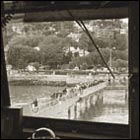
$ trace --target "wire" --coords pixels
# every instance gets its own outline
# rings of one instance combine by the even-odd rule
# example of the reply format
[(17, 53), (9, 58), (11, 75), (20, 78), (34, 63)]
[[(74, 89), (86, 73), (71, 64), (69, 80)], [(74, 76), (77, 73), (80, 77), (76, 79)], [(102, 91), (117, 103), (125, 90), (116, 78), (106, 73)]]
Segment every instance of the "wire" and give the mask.
[(86, 31), (78, 20), (73, 16), (71, 12), (67, 10), (68, 13), (76, 22), (82, 29), (86, 34)]
[(76, 19), (70, 11), (68, 11), (69, 14), (76, 22), (82, 29), (84, 31), (91, 41), (93, 45), (96, 49), (100, 56), (103, 62), (109, 71), (111, 75), (113, 78), (114, 80), (115, 78), (115, 77), (113, 73), (105, 60), (103, 56), (95, 42), (89, 31), (82, 20), (80, 18), (79, 21)]

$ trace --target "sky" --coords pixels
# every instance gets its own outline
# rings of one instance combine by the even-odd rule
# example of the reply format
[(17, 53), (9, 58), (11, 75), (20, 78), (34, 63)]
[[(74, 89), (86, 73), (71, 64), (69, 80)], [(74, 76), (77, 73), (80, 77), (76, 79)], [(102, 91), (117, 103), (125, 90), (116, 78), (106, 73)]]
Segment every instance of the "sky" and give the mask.
[(121, 19), (124, 23), (128, 23), (128, 18), (123, 18), (125, 19)]

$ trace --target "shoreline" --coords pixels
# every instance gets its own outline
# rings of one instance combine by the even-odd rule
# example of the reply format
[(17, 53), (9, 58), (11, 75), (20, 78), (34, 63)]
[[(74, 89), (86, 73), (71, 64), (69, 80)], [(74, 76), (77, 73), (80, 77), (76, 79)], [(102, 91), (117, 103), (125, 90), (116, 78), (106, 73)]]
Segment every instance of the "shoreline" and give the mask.
[(12, 86), (60, 86), (61, 87), (69, 85), (70, 86), (75, 85), (73, 84), (68, 84), (64, 81), (48, 81), (34, 80), (12, 80), (14, 81), (9, 81), (9, 84)]
[(8, 81), (10, 85), (18, 86), (22, 85), (21, 86), (25, 85), (23, 86), (30, 85), (34, 85), (51, 86), (61, 86), (59, 87), (66, 86), (75, 86), (75, 84), (83, 83), (87, 82), (91, 82), (95, 80), (93, 77), (94, 76), (76, 76), (60, 75), (29, 75), (31, 76), (17, 75), (19, 76), (14, 76), (8, 77)]
[[(13, 75), (9, 76), (8, 77), (8, 81), (10, 85), (17, 86), (36, 85), (35, 86), (39, 85), (37, 86), (61, 86), (59, 87), (66, 86), (75, 86), (77, 84), (81, 83), (85, 83), (92, 82), (96, 80), (103, 80), (108, 81), (108, 75), (99, 75), (95, 76), (91, 75), (71, 75), (73, 76), (67, 75)], [(124, 77), (119, 77), (115, 80), (118, 81)]]

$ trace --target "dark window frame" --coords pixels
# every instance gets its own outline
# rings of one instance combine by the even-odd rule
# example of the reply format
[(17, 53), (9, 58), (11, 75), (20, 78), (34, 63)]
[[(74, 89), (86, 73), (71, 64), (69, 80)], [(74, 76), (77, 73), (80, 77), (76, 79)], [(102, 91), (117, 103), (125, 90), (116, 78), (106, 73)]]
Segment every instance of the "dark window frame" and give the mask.
[[(138, 30), (134, 36), (131, 34), (135, 33), (135, 31), (133, 27), (134, 26), (139, 29), (139, 25), (137, 25), (138, 21), (137, 17), (138, 19), (139, 2), (130, 2), (129, 7), (129, 21), (130, 19), (129, 26), (129, 68), (130, 76), (132, 73), (132, 76), (130, 80), (129, 93), (129, 112), (130, 120), (129, 118), (130, 125), (115, 124), (103, 123), (86, 122), (80, 121), (60, 120), (59, 119), (39, 118), (27, 117), (23, 116), (23, 126), (24, 130), (27, 128), (35, 129), (39, 127), (42, 127), (42, 125), (46, 124), (45, 126), (51, 127), (57, 130), (58, 131), (64, 131), (64, 126), (67, 127), (68, 125), (67, 131), (69, 131), (73, 133), (82, 133), (94, 134), (121, 137), (133, 138), (137, 138), (139, 137), (139, 110), (138, 112), (139, 106), (139, 94), (138, 96), (139, 90), (139, 83), (138, 85), (139, 79), (139, 71), (134, 71), (134, 67), (139, 67), (139, 64), (134, 62), (133, 61), (135, 57), (135, 52), (136, 54), (136, 58), (139, 58), (139, 54), (137, 53), (139, 44), (138, 40), (135, 41), (135, 37), (139, 39), (139, 35)], [(2, 82), (1, 87), (1, 96), (2, 100), (1, 107), (10, 106), (10, 101), (9, 90), (6, 72), (6, 67), (4, 58), (4, 49), (2, 35), (2, 28), (1, 30), (1, 79), (2, 77), (1, 82)], [(135, 10), (137, 10), (137, 14), (135, 15), (134, 9)], [(134, 112), (135, 107), (137, 109), (135, 114)], [(132, 51), (132, 49), (134, 44), (136, 45)], [(134, 89), (136, 94), (132, 95), (133, 92), (134, 94)], [(133, 103), (136, 99), (137, 103)], [(137, 116), (136, 114), (137, 112), (138, 114)]]

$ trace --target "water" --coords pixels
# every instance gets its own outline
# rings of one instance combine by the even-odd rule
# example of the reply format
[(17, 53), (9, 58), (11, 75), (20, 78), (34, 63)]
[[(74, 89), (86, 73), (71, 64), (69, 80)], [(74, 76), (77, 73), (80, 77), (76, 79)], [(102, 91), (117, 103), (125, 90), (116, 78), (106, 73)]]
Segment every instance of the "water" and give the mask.
[(99, 101), (99, 104), (93, 106), (83, 113), (80, 117), (82, 120), (98, 122), (106, 122), (113, 123), (128, 124), (128, 100), (125, 95), (126, 95), (124, 90), (106, 90), (103, 92), (102, 101)]
[(44, 86), (10, 86), (9, 90), (10, 88), (10, 91), (11, 101), (14, 106), (14, 104), (23, 103), (31, 103), (34, 99), (38, 98), (42, 98), (46, 97), (44, 98), (50, 97), (51, 94), (52, 96), (52, 93), (57, 92), (60, 90), (60, 91), (64, 89), (64, 87), (60, 87)]
[[(96, 103), (87, 108), (85, 106), (83, 107), (84, 109), (78, 111), (79, 114), (77, 118), (73, 118), (73, 119), (87, 121), (102, 122), (115, 123), (128, 124), (128, 102), (126, 96), (126, 91), (124, 90), (103, 90), (105, 91), (101, 94), (97, 94), (93, 96), (96, 98)], [(44, 86), (10, 86), (11, 100), (13, 105), (16, 104), (25, 104), (25, 103), (29, 104), (33, 102), (36, 98), (40, 99), (41, 98), (49, 98), (52, 93), (56, 92), (61, 91), (65, 88), (64, 87), (60, 87)], [(60, 108), (60, 112), (61, 118), (67, 119), (69, 119), (64, 116), (62, 116), (61, 111), (62, 110), (66, 107), (63, 104), (63, 108)], [(54, 108), (52, 106), (52, 109), (57, 110), (59, 105)], [(46, 115), (46, 111), (45, 113), (44, 110), (42, 112), (45, 117)], [(51, 114), (51, 118), (56, 117)], [(34, 114), (37, 116), (40, 114)]]

